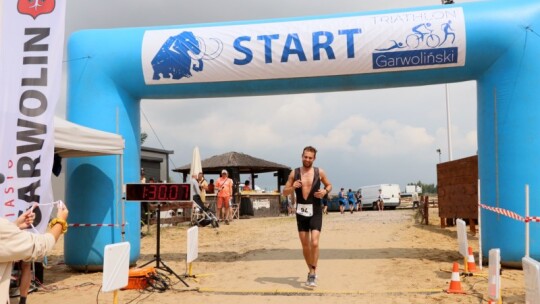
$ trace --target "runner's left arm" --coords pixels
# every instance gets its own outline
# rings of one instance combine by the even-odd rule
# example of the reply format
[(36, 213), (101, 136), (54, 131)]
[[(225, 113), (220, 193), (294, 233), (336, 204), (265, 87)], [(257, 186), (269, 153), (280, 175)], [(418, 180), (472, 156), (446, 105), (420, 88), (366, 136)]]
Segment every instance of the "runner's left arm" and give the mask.
[(320, 179), (324, 186), (324, 188), (322, 189), (320, 189), (316, 192), (315, 192), (314, 196), (318, 198), (323, 198), (326, 194), (330, 193), (332, 189), (332, 185), (330, 181), (328, 179), (326, 174), (324, 170), (320, 169), (319, 168), (319, 173)]

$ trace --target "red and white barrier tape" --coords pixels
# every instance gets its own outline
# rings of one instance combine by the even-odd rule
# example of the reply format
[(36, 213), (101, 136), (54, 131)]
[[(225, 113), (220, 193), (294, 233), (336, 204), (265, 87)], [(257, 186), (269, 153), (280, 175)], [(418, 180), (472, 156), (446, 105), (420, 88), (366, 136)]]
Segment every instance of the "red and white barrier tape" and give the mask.
[(530, 216), (526, 218), (525, 217), (525, 222), (540, 222), (540, 217), (536, 216)]
[(125, 224), (79, 224), (75, 223), (77, 224), (68, 224), (69, 227), (119, 227), (127, 225), (127, 223)]
[(524, 217), (513, 212), (502, 208), (489, 206), (483, 204), (479, 204), (481, 208), (492, 211), (499, 214), (503, 215), (522, 222), (540, 222), (540, 217), (536, 216), (534, 216)]

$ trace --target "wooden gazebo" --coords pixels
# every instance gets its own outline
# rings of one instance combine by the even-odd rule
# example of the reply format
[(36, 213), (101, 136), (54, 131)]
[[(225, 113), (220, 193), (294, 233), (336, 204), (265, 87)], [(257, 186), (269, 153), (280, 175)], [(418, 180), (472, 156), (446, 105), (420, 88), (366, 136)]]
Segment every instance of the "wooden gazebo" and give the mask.
[[(233, 180), (235, 184), (240, 183), (240, 174), (250, 174), (253, 182), (253, 187), (255, 187), (255, 175), (261, 173), (276, 172), (278, 190), (280, 185), (284, 185), (291, 170), (291, 168), (287, 166), (258, 158), (243, 153), (235, 152), (229, 152), (220, 155), (216, 155), (201, 161), (202, 169), (205, 174), (220, 174), (221, 170), (226, 169)], [(190, 171), (191, 164), (188, 164), (172, 170), (175, 172), (182, 173), (184, 182), (186, 181)]]

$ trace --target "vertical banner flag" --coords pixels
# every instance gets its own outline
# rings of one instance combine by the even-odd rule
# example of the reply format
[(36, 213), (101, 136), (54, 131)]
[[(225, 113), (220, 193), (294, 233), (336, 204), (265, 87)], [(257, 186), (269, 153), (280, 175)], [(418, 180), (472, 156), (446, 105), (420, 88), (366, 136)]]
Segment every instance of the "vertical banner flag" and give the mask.
[(36, 216), (34, 226), (40, 232), (45, 232), (52, 207), (52, 196), (51, 177), (54, 154), (54, 128), (53, 123), (56, 104), (60, 96), (65, 25), (65, 10), (66, 4), (64, 0), (0, 0), (0, 158), (0, 216), (13, 221), (36, 202), (42, 204), (34, 209)]

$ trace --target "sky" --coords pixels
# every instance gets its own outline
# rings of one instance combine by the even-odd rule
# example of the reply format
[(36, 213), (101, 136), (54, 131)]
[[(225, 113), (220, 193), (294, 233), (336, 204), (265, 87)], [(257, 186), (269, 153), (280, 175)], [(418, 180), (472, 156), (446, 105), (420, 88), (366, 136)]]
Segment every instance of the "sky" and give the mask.
[[(406, 184), (419, 181), (429, 184), (437, 184), (436, 164), (450, 159), (447, 122), (447, 100), (449, 106), (451, 150), (451, 160), (475, 155), (477, 151), (476, 82), (466, 82), (415, 87), (323, 93), (265, 96), (165, 100), (142, 100), (141, 130), (149, 135), (144, 146), (175, 151), (170, 157), (170, 168), (179, 167), (191, 162), (193, 148), (198, 145), (202, 159), (232, 151), (239, 152), (292, 167), (301, 166), (301, 150), (310, 144), (318, 149), (315, 165), (324, 169), (335, 188), (356, 189), (362, 186), (383, 183), (398, 183), (403, 190)], [(341, 0), (280, 0), (266, 1), (232, 0), (207, 0), (197, 3), (202, 7), (195, 9), (194, 2), (162, 0), (124, 0), (102, 1), (68, 1), (66, 16), (66, 39), (75, 31), (87, 29), (175, 25), (312, 16), (354, 12), (376, 11), (396, 8), (441, 5), (439, 0), (381, 0), (375, 1)], [(268, 190), (276, 189), (276, 180), (271, 174), (260, 174), (255, 184)], [(66, 81), (64, 76), (63, 96), (57, 106), (57, 116), (66, 117)], [(171, 178), (178, 182), (182, 181), (179, 174), (171, 172)]]

